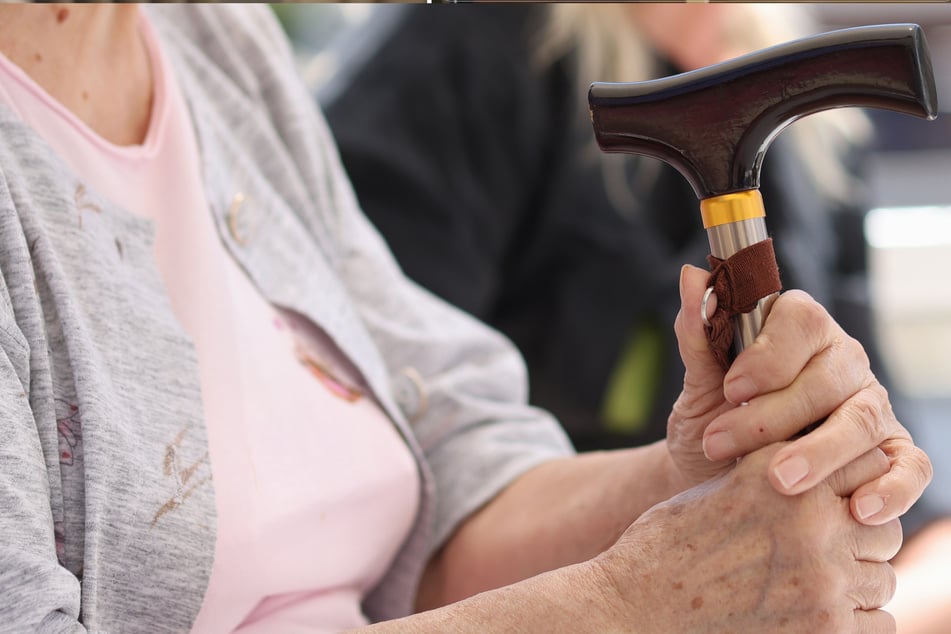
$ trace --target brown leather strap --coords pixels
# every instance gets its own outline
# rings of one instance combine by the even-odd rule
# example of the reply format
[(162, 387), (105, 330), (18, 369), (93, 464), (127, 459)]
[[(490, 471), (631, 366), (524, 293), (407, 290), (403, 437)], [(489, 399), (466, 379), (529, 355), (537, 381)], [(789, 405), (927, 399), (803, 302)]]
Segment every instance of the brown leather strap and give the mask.
[(735, 315), (752, 311), (759, 300), (781, 290), (781, 282), (771, 239), (767, 239), (739, 251), (725, 261), (708, 254), (711, 273), (708, 285), (713, 287), (717, 300), (717, 307), (706, 331), (711, 351), (718, 362), (725, 371), (729, 367), (734, 331), (732, 319)]

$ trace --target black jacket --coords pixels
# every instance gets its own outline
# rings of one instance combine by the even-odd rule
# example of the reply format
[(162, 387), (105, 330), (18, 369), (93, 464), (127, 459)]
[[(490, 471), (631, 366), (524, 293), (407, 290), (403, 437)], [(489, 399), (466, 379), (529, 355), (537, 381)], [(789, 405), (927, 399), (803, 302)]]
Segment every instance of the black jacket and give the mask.
[[(530, 369), (532, 402), (554, 412), (580, 449), (636, 444), (663, 438), (669, 410), (681, 387), (683, 372), (671, 326), (679, 306), (678, 277), (681, 263), (703, 264), (708, 248), (695, 194), (674, 169), (642, 157), (611, 158), (626, 173), (630, 207), (620, 210), (611, 201), (570, 54), (541, 72), (531, 65), (531, 47), (546, 9), (540, 6), (502, 5), (494, 6), (400, 6), (399, 24), (373, 45), (372, 54), (343, 70), (344, 84), (323, 104), (364, 211), (383, 233), (409, 277), (507, 334), (521, 350)], [(860, 205), (841, 208), (823, 197), (781, 136), (766, 155), (762, 189), (785, 288), (804, 288), (828, 307), (847, 330), (873, 350), (866, 293)], [(607, 430), (602, 414), (606, 389), (634, 334), (646, 331), (660, 348), (638, 390), (650, 404), (646, 425), (623, 432)]]

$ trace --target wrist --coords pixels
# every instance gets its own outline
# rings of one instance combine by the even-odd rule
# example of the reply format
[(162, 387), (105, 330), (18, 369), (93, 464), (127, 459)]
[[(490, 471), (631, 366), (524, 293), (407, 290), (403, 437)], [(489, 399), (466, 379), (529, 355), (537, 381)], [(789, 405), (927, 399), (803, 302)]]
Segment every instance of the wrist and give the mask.
[(569, 596), (573, 597), (571, 603), (577, 613), (571, 616), (578, 628), (573, 631), (603, 632), (617, 632), (630, 631), (631, 624), (641, 622), (642, 617), (647, 616), (639, 613), (639, 607), (645, 603), (635, 600), (638, 591), (627, 582), (634, 577), (630, 571), (619, 568), (617, 559), (609, 552), (585, 562), (561, 569), (563, 576), (560, 580)]
[[(646, 588), (649, 577), (641, 567), (642, 561), (633, 562), (614, 548), (579, 566), (577, 573), (579, 577), (578, 586), (586, 589), (589, 594), (583, 598), (592, 608), (589, 612), (597, 615), (597, 621), (590, 631), (605, 632), (627, 632), (644, 627), (651, 622), (652, 616), (649, 607), (652, 603)], [(630, 544), (626, 544), (625, 548), (630, 551)]]
[[(489, 634), (516, 631), (536, 631), (595, 634), (630, 631), (632, 623), (644, 623), (649, 614), (639, 612), (639, 606), (650, 606), (649, 602), (635, 600), (636, 591), (626, 585), (622, 562), (606, 562), (600, 557), (538, 575), (524, 581), (482, 593), (442, 608), (418, 614), (396, 622), (378, 624), (371, 629), (382, 632), (429, 631), (477, 631)], [(633, 578), (632, 570), (628, 570), (625, 576)]]

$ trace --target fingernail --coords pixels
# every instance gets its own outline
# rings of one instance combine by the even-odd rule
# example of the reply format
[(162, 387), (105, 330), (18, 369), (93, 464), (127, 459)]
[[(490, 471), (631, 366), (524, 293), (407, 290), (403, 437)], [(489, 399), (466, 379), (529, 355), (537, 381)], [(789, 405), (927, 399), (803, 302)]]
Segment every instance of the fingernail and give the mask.
[(757, 390), (756, 386), (751, 379), (745, 376), (739, 376), (728, 381), (725, 386), (724, 395), (729, 402), (735, 404), (748, 401), (757, 394)]
[(687, 268), (686, 264), (681, 267), (679, 282), (679, 289), (681, 301), (683, 300), (685, 293), (685, 273)]
[(793, 456), (785, 460), (775, 467), (774, 473), (785, 489), (790, 489), (804, 478), (809, 472), (809, 463), (803, 458), (799, 456)]
[(706, 437), (703, 441), (703, 451), (708, 460), (720, 460), (735, 456), (737, 447), (734, 437), (729, 431), (718, 431)]
[(884, 501), (882, 497), (876, 494), (870, 494), (858, 498), (856, 502), (856, 509), (860, 519), (866, 519), (879, 512), (884, 508)]

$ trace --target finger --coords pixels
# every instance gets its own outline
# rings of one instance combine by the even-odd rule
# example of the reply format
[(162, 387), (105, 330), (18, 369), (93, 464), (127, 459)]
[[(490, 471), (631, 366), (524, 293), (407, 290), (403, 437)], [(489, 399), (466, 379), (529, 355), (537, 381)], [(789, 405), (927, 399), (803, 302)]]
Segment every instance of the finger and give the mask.
[(852, 522), (851, 539), (853, 556), (858, 561), (870, 563), (885, 563), (892, 559), (900, 549), (903, 539), (902, 528), (899, 520), (895, 519), (881, 525), (871, 526), (859, 524), (856, 522)]
[(904, 514), (921, 495), (933, 477), (933, 467), (927, 455), (920, 449), (914, 445), (906, 431), (903, 436), (885, 441), (880, 447), (891, 464), (889, 471), (876, 479), (868, 481), (857, 488), (853, 493), (850, 505), (853, 516), (860, 522), (873, 525), (888, 522)]
[(744, 407), (730, 410), (712, 422), (705, 431), (704, 450), (710, 460), (720, 460), (737, 457), (766, 444), (791, 438), (808, 426), (829, 416), (837, 407), (867, 384), (871, 376), (866, 356), (861, 346), (853, 339), (845, 339), (828, 347), (811, 359), (801, 373), (787, 387), (752, 398)]
[(770, 480), (780, 493), (795, 494), (807, 490), (859, 456), (882, 443), (898, 430), (902, 429), (894, 416), (885, 390), (875, 381), (848, 399), (814, 430), (783, 448), (773, 459), (770, 466)]
[(887, 563), (857, 562), (853, 568), (854, 574), (846, 594), (850, 601), (854, 602), (855, 607), (861, 610), (873, 610), (884, 607), (893, 597), (896, 587), (896, 577), (893, 567)]
[(879, 609), (874, 610), (854, 610), (854, 623), (853, 627), (850, 631), (859, 634), (895, 634), (897, 627), (895, 619), (889, 612)]
[(800, 372), (815, 355), (845, 336), (843, 332), (824, 309), (805, 292), (793, 290), (782, 294), (774, 303), (759, 335), (735, 360), (725, 378), (724, 395), (727, 400), (735, 404), (748, 401), (758, 395), (774, 391), (790, 385)]
[(890, 463), (884, 451), (876, 447), (834, 472), (828, 477), (827, 481), (835, 494), (841, 497), (848, 497), (860, 486), (881, 477), (887, 473), (890, 467)]

